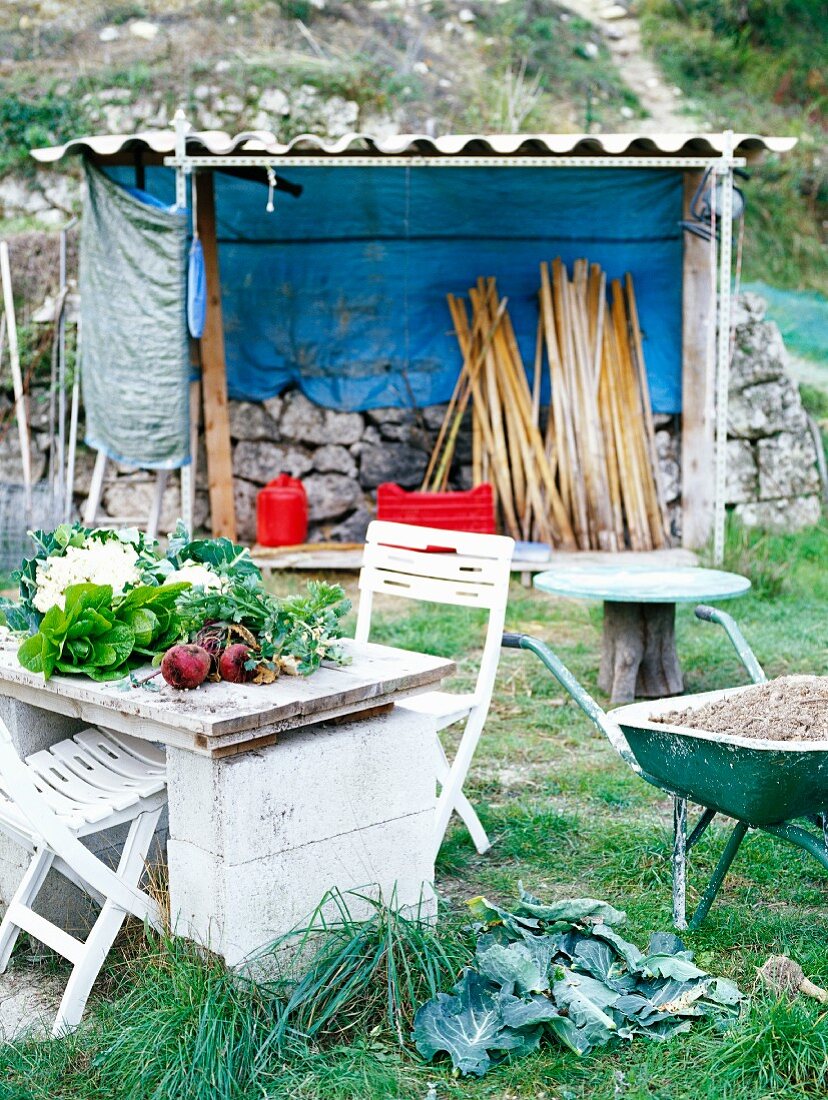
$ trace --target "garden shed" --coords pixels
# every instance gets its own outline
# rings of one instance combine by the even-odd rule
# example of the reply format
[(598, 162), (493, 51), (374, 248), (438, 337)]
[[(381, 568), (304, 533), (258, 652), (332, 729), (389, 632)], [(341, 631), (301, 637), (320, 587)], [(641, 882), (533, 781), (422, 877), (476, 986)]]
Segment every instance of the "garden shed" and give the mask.
[[(205, 261), (207, 307), (203, 333), (194, 354), (200, 361), (213, 532), (236, 535), (228, 397), (260, 402), (295, 384), (316, 405), (342, 412), (430, 406), (448, 400), (461, 365), (445, 305), (446, 293), (465, 289), (481, 274), (493, 275), (509, 301), (524, 362), (531, 362), (536, 327), (538, 263), (559, 256), (568, 263), (586, 255), (614, 277), (634, 273), (654, 413), (681, 414), (683, 542), (700, 547), (723, 519), (731, 256), (732, 173), (765, 152), (783, 153), (794, 140), (741, 134), (397, 136), (379, 141), (357, 133), (332, 141), (305, 135), (283, 145), (270, 133), (190, 132), (180, 114), (174, 130), (84, 137), (32, 153), (44, 165), (75, 153), (117, 182), (194, 213)], [(721, 190), (718, 245), (681, 229), (705, 171), (726, 183)], [(133, 309), (112, 289), (108, 308), (120, 315)]]

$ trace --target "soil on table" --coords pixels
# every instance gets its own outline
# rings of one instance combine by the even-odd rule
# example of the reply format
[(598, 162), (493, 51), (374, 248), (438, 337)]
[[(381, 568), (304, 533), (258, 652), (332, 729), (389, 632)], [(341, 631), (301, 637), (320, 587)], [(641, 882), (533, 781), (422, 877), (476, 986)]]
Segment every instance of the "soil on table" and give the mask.
[(785, 741), (807, 740), (828, 741), (828, 676), (816, 677), (788, 676), (746, 689), (736, 695), (700, 706), (652, 715), (651, 720), (655, 723), (684, 726), (708, 732), (742, 736), (746, 738)]

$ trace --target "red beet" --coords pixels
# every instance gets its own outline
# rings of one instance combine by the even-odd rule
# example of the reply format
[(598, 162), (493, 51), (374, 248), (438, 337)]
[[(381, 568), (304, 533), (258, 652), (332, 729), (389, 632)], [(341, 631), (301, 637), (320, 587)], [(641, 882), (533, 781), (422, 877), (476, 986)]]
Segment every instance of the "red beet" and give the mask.
[(202, 684), (210, 673), (211, 665), (211, 655), (203, 648), (194, 644), (182, 644), (171, 647), (165, 654), (161, 664), (161, 673), (166, 682), (177, 689), (193, 689)]
[(225, 648), (219, 660), (219, 674), (223, 680), (235, 683), (249, 682), (255, 673), (245, 667), (245, 662), (249, 660), (252, 655), (252, 651), (248, 646), (241, 643), (235, 643)]

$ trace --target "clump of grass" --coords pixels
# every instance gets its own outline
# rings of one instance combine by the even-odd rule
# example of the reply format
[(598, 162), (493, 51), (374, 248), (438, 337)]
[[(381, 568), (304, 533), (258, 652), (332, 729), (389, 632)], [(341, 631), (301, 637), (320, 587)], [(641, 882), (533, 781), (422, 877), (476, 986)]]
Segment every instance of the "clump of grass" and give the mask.
[(778, 549), (771, 534), (765, 531), (746, 527), (731, 515), (726, 526), (723, 569), (749, 577), (755, 594), (765, 599), (776, 599), (785, 589), (789, 565), (785, 557), (777, 553)]
[[(395, 900), (331, 893), (305, 927), (280, 938), (253, 959), (252, 976), (228, 969), (220, 958), (187, 941), (167, 936), (151, 939), (149, 950), (118, 968), (117, 996), (68, 1040), (0, 1048), (0, 1097), (49, 1097), (48, 1081), (61, 1082), (60, 1095), (131, 1100), (167, 1100), (173, 1098), (233, 1100), (262, 1095), (352, 1096), (397, 1095), (395, 1078), (411, 1071), (405, 1063), (381, 1066), (395, 1047), (407, 1047), (414, 1014), (418, 1006), (452, 984), (473, 952), (464, 935), (443, 924), (439, 932), (417, 913), (405, 917), (394, 909)], [(265, 977), (284, 970), (288, 957), (303, 959), (298, 977)], [(358, 919), (350, 912), (355, 903), (370, 911), (366, 919)], [(44, 1091), (19, 1091), (30, 1081), (44, 1084)], [(374, 1090), (362, 1092), (359, 1078)]]
[[(292, 1036), (315, 1041), (326, 1039), (342, 1040), (355, 1034), (369, 1034), (374, 1027), (387, 1028), (401, 1046), (406, 1046), (413, 1016), (420, 1004), (451, 984), (461, 966), (472, 957), (472, 946), (443, 925), (439, 937), (432, 925), (417, 912), (406, 917), (396, 909), (394, 896), (387, 904), (367, 895), (349, 895), (372, 912), (367, 919), (354, 919), (345, 895), (333, 891), (306, 927), (274, 943), (259, 961), (278, 956), (284, 948), (303, 951), (322, 934), (320, 944), (299, 981), (277, 982), (272, 990), (283, 999), (270, 1040), (279, 1046)], [(333, 921), (323, 915), (330, 904), (335, 908)]]
[(828, 1091), (828, 1026), (824, 1012), (803, 999), (761, 1000), (756, 1002), (748, 1016), (719, 1043), (710, 1068), (711, 1075), (721, 1083), (722, 1095), (727, 1095), (729, 1090), (751, 1085), (756, 1091), (755, 1096), (780, 1096), (791, 1088), (803, 1089), (798, 1095), (824, 1096)]

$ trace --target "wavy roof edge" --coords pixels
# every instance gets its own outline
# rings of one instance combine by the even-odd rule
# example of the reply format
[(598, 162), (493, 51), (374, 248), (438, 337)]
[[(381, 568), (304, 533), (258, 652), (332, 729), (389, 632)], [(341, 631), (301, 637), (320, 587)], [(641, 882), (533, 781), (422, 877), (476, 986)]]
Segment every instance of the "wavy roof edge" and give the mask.
[[(234, 136), (222, 131), (192, 131), (187, 136), (187, 151), (191, 154), (218, 155), (325, 155), (330, 156), (357, 155), (390, 157), (435, 156), (508, 156), (512, 155), (557, 156), (719, 156), (724, 150), (725, 136), (720, 133), (525, 134), (454, 134), (437, 137), (414, 134), (404, 134), (380, 139), (361, 133), (350, 133), (334, 140), (310, 134), (299, 135), (286, 144), (278, 142), (274, 134), (263, 131), (245, 131)], [(173, 128), (125, 135), (104, 134), (79, 137), (60, 145), (32, 150), (31, 155), (42, 164), (54, 163), (68, 154), (90, 153), (103, 157), (114, 156), (122, 152), (143, 149), (158, 154), (174, 154), (175, 134)], [(763, 152), (784, 153), (793, 148), (797, 138), (764, 136), (753, 134), (733, 134), (733, 149), (737, 155), (751, 157)]]

